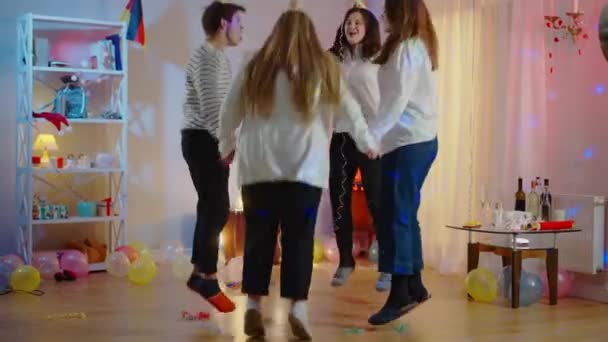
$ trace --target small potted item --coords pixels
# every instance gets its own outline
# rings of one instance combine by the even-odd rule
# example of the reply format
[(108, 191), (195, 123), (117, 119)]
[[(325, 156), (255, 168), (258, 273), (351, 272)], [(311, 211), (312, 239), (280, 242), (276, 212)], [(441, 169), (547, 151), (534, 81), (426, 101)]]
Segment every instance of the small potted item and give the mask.
[(108, 217), (106, 216), (111, 216), (112, 198), (107, 198), (97, 203), (97, 216)]
[(78, 158), (78, 162), (77, 163), (79, 168), (90, 168), (90, 162), (88, 156), (84, 155), (85, 154), (80, 154)]
[(77, 212), (79, 217), (93, 217), (97, 215), (95, 215), (96, 207), (96, 203), (94, 202), (80, 201), (77, 205)]
[(68, 168), (73, 168), (77, 166), (77, 160), (73, 154), (69, 154), (66, 158), (66, 163), (65, 167)]
[(40, 207), (40, 200), (38, 195), (34, 195), (34, 197), (32, 207), (32, 219), (35, 220), (39, 220), (41, 219), (40, 212), (41, 208)]
[(95, 165), (97, 168), (108, 169), (112, 168), (114, 165), (114, 157), (112, 154), (108, 153), (98, 153), (96, 156)]

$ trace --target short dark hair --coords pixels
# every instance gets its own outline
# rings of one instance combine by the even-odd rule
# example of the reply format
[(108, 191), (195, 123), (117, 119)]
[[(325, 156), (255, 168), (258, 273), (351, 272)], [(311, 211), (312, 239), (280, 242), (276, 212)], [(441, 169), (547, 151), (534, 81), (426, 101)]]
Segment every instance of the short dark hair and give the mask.
[(372, 59), (377, 54), (381, 47), (381, 40), (379, 22), (373, 13), (367, 9), (358, 7), (352, 7), (345, 14), (344, 19), (336, 33), (335, 41), (329, 51), (332, 53), (342, 62), (343, 57), (343, 52), (347, 50), (352, 53), (352, 48), (350, 45), (344, 32), (344, 27), (349, 17), (352, 13), (360, 13), (364, 18), (366, 33), (361, 43), (361, 48), (362, 58), (367, 59)]
[(204, 11), (201, 20), (203, 29), (207, 36), (212, 36), (216, 34), (220, 28), (222, 19), (228, 21), (232, 20), (235, 13), (239, 11), (244, 12), (246, 11), (243, 6), (231, 3), (226, 3), (219, 1), (213, 1)]

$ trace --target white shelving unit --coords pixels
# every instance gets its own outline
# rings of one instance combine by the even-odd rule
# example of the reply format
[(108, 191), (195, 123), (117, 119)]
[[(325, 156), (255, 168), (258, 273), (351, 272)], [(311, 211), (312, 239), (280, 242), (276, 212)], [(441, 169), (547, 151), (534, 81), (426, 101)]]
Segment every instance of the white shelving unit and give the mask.
[[(17, 155), (17, 210), (20, 250), (27, 263), (31, 263), (34, 250), (32, 230), (42, 225), (47, 226), (103, 223), (107, 228), (106, 241), (109, 251), (113, 250), (116, 246), (126, 244), (127, 202), (127, 182), (128, 92), (128, 47), (126, 37), (127, 23), (45, 16), (29, 13), (17, 19), (17, 133), (16, 137)], [(93, 128), (118, 127), (120, 131), (114, 144), (118, 162), (116, 168), (73, 168), (59, 169), (34, 167), (32, 163), (34, 134), (40, 125), (44, 125), (45, 120), (36, 119), (32, 116), (35, 91), (34, 84), (39, 83), (50, 88), (61, 84), (60, 79), (66, 75), (77, 75), (82, 81), (94, 81), (109, 80), (118, 84), (111, 95), (121, 119), (107, 119), (99, 117), (80, 119), (67, 119), (74, 130), (84, 126)], [(52, 176), (61, 177), (80, 174), (108, 178), (108, 196), (113, 198), (113, 216), (82, 217), (72, 216), (66, 219), (34, 220), (32, 215), (35, 180)], [(34, 40), (39, 37), (45, 38), (52, 44), (73, 40), (85, 47), (87, 43), (93, 43), (113, 34), (119, 34), (122, 70), (105, 70), (76, 67), (54, 67), (34, 64)], [(90, 264), (90, 271), (104, 270), (104, 263)]]

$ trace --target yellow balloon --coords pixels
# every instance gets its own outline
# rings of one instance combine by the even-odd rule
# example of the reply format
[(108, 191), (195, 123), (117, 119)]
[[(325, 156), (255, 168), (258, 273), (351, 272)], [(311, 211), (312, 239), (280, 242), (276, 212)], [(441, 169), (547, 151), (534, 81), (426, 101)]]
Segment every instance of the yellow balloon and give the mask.
[(482, 268), (478, 268), (469, 272), (465, 280), (466, 291), (477, 301), (484, 302), (491, 302), (496, 299), (498, 292), (498, 284), (495, 275), (489, 270)]
[(313, 260), (314, 263), (318, 263), (322, 261), (324, 257), (324, 248), (323, 243), (320, 239), (315, 239), (314, 241)]
[(134, 262), (130, 264), (128, 272), (128, 277), (131, 282), (138, 285), (145, 285), (151, 282), (155, 278), (156, 272), (156, 265), (152, 260), (144, 258), (140, 258)]
[(16, 268), (11, 274), (10, 283), (13, 290), (18, 290), (30, 292), (37, 290), (40, 284), (41, 279), (39, 271), (35, 268), (29, 265), (23, 265)]
[(151, 253), (150, 250), (146, 249), (144, 249), (139, 252), (139, 258), (144, 260), (153, 261), (153, 258)]
[(140, 255), (141, 257), (141, 254), (147, 252), (145, 251), (149, 251), (149, 249), (147, 245), (139, 241), (134, 241), (136, 242), (129, 243), (128, 246), (129, 246), (137, 251)]

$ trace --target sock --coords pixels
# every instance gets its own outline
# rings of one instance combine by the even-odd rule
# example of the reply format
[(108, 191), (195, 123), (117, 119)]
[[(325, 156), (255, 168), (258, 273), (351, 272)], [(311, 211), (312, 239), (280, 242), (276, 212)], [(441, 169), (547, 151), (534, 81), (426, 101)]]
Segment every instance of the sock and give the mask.
[(390, 292), (385, 306), (393, 308), (401, 308), (403, 307), (411, 302), (409, 290), (409, 276), (393, 274), (392, 276)]
[(203, 297), (207, 298), (212, 297), (218, 294), (220, 291), (219, 285), (217, 279), (201, 279), (200, 283), (199, 292)]
[(219, 311), (225, 313), (230, 312), (235, 310), (235, 305), (220, 289), (217, 279), (205, 279), (196, 275), (192, 275), (187, 283), (188, 287), (199, 294), (215, 307)]
[(251, 310), (249, 309), (260, 311), (261, 301), (261, 299), (250, 296), (247, 297), (246, 308), (247, 310)]
[(291, 313), (297, 318), (305, 324), (307, 323), (307, 301), (303, 300), (298, 300), (300, 301), (293, 301), (292, 304)]

